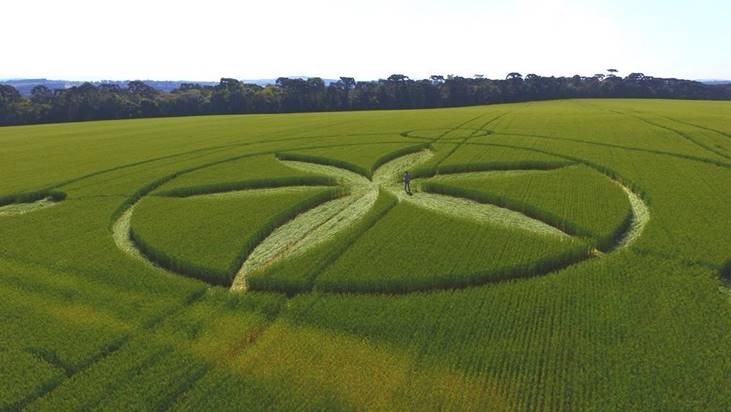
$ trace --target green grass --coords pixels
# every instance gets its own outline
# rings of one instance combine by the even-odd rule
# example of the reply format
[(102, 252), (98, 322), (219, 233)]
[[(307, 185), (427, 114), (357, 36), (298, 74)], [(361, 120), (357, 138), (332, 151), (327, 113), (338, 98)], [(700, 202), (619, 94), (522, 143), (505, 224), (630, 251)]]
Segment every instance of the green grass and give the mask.
[(3, 372), (4, 377), (0, 382), (0, 410), (10, 410), (19, 408), (26, 404), (25, 400), (46, 392), (48, 388), (52, 387), (64, 379), (64, 371), (40, 359), (36, 356), (27, 352), (8, 350), (0, 350), (0, 368)]
[[(0, 128), (0, 206), (32, 203), (56, 195), (56, 205), (0, 217), (0, 410), (240, 409), (314, 410), (730, 410), (731, 302), (723, 281), (729, 277), (731, 233), (731, 106), (728, 102), (617, 100), (555, 101), (452, 109), (150, 119)], [(373, 208), (360, 221), (300, 255), (282, 259), (250, 277), (247, 293), (228, 291), (232, 274), (250, 249), (297, 212), (342, 193), (343, 186), (274, 189), (301, 195), (267, 195), (250, 204), (235, 191), (257, 187), (335, 183), (319, 175), (288, 167), (276, 158), (289, 156), (348, 168), (367, 176), (394, 156), (424, 149), (427, 144), (434, 156), (414, 166), (415, 188), (438, 184), (456, 193), (531, 213), (580, 234), (564, 242), (510, 227), (481, 224), (412, 206), (387, 185)], [(136, 259), (118, 248), (111, 231), (117, 218), (133, 204), (132, 227), (157, 252), (205, 269), (202, 276), (165, 271)], [(588, 245), (608, 246), (627, 217), (627, 200), (611, 178), (638, 192), (649, 206), (650, 218), (641, 235), (628, 247), (584, 260)]]
[(551, 155), (540, 153), (527, 153), (523, 150), (503, 147), (461, 145), (458, 149), (438, 166), (439, 173), (451, 173), (468, 171), (489, 170), (539, 169), (551, 169), (565, 166), (571, 162)]

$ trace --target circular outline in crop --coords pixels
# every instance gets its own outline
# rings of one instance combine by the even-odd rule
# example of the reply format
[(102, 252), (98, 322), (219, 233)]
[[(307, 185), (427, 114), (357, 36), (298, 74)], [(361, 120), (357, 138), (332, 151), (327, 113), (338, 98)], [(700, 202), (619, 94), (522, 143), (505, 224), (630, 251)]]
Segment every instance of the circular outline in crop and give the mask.
[[(401, 133), (401, 136), (409, 138), (427, 139), (432, 140), (436, 139), (453, 140), (457, 140), (469, 138), (482, 137), (491, 135), (495, 133), (493, 130), (487, 129), (459, 128), (454, 129), (446, 128), (435, 128), (431, 129), (426, 128), (422, 129), (418, 129), (408, 130)], [(469, 134), (465, 136), (455, 137), (443, 137), (452, 132), (456, 131), (461, 130), (472, 132), (474, 134)], [(427, 131), (432, 131), (439, 132), (432, 136), (418, 135), (418, 133)], [(441, 131), (442, 136), (438, 135)]]
[[(608, 249), (607, 254), (614, 252), (630, 244), (640, 235), (649, 217), (647, 205), (642, 198), (614, 177), (594, 166), (574, 159), (574, 163), (583, 164), (589, 167), (623, 188), (631, 205), (632, 219), (626, 230), (619, 236), (619, 240), (612, 248)], [(146, 263), (165, 270), (147, 256), (143, 255), (129, 237), (129, 233), (121, 233), (120, 230), (129, 230), (131, 217), (135, 205), (154, 190), (154, 188), (133, 202), (120, 213), (119, 217), (113, 224), (113, 231), (115, 242), (120, 249), (131, 256), (144, 260)], [(409, 290), (405, 292), (396, 292), (382, 291), (364, 292), (354, 291), (345, 293), (384, 294), (397, 294), (456, 289), (505, 281), (509, 279), (485, 279), (477, 283)], [(580, 263), (595, 256), (605, 256), (602, 252), (595, 251), (595, 253), (589, 254), (580, 260), (557, 266), (540, 273), (529, 273), (522, 276), (511, 277), (511, 279), (536, 277), (545, 275)], [(201, 170), (214, 166), (222, 162), (217, 162), (194, 169)], [(171, 181), (187, 172), (176, 173), (174, 177), (165, 181), (164, 183)], [(224, 161), (232, 161), (250, 156), (238, 156)], [(275, 154), (275, 152), (267, 153), (252, 154), (252, 156)], [(167, 271), (176, 275), (185, 276), (175, 272)]]

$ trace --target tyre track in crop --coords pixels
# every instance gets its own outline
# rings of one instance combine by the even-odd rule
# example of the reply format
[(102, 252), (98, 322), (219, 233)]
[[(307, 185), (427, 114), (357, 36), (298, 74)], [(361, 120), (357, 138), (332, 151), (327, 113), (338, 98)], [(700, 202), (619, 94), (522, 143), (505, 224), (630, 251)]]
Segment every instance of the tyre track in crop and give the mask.
[(729, 160), (731, 160), (731, 156), (701, 142), (694, 137), (681, 131), (665, 125), (660, 124), (639, 115), (627, 113), (616, 110), (610, 110), (614, 113), (634, 118), (652, 126), (656, 128), (672, 132), (676, 135), (708, 152)]
[[(121, 205), (112, 213), (112, 220), (116, 220), (123, 212), (142, 198), (166, 183), (174, 179), (183, 175), (217, 165), (252, 157), (267, 155), (274, 155), (282, 150), (268, 150), (236, 155), (228, 158), (220, 159), (198, 165), (185, 168), (159, 178), (155, 179), (144, 185), (134, 193)], [(290, 150), (304, 150), (339, 147), (347, 147), (368, 145), (390, 143), (403, 143), (399, 140), (392, 141), (380, 141), (364, 143), (355, 143), (332, 145), (320, 145), (303, 146), (287, 149)]]
[(689, 155), (658, 150), (638, 148), (636, 147), (589, 141), (578, 139), (544, 135), (507, 132), (494, 133), (493, 136), (513, 136), (533, 138), (560, 141), (564, 141), (589, 145), (596, 146), (620, 149), (629, 151), (640, 152), (658, 155), (671, 157), (684, 160), (694, 161), (721, 167), (731, 169), (731, 164), (723, 162), (723, 161)]
[(411, 136), (410, 133), (420, 129), (415, 129), (404, 131), (400, 133), (401, 136), (406, 138), (424, 140), (429, 140), (432, 144), (438, 141), (445, 136), (452, 132), (462, 128), (466, 125), (472, 122), (490, 114), (490, 112), (486, 112), (474, 117), (467, 120), (451, 128), (446, 128), (444, 132), (443, 132), (437, 136), (432, 138), (416, 136)]
[(716, 133), (725, 137), (731, 139), (731, 133), (712, 128), (705, 126), (703, 126), (683, 120), (673, 118), (666, 116), (658, 115), (658, 116), (666, 119), (672, 121), (690, 126), (700, 129)]
[[(78, 373), (122, 349), (135, 337), (154, 331), (157, 326), (176, 314), (189, 309), (189, 307), (204, 296), (205, 291), (193, 297), (181, 306), (162, 315), (143, 329), (134, 334), (129, 335), (117, 345), (83, 369), (76, 371)], [(604, 174), (621, 185), (629, 194), (633, 192), (616, 178), (616, 173), (607, 173), (607, 169), (601, 166), (594, 165), (584, 160), (541, 150), (507, 145), (471, 143), (463, 142), (467, 144), (509, 147), (516, 149), (549, 154), (589, 166)], [(640, 235), (647, 220), (638, 219), (637, 207), (633, 207), (634, 220), (638, 222), (633, 225), (633, 229), (627, 232), (618, 242), (615, 250), (626, 247)], [(168, 181), (182, 174), (208, 167), (199, 165), (186, 171), (173, 174), (154, 181), (142, 188), (140, 192), (130, 198), (139, 196), (138, 200)], [(526, 273), (524, 278), (547, 275), (579, 263), (593, 256), (586, 256), (576, 261), (565, 262), (540, 273)], [(197, 372), (190, 381), (176, 390), (172, 397), (173, 401), (194, 386), (196, 381), (204, 377), (210, 368)], [(130, 205), (127, 209), (122, 211), (120, 218), (113, 226), (128, 224), (136, 202)], [(370, 225), (353, 238), (351, 245), (373, 228), (395, 205), (391, 207)], [(233, 157), (224, 161), (230, 161), (242, 158), (274, 153), (274, 151), (268, 151)], [(39, 399), (51, 392), (63, 382), (62, 381), (34, 399), (25, 400), (24, 405), (28, 405), (36, 399)], [(495, 283), (492, 281), (453, 287), (447, 289), (457, 289)], [(438, 290), (442, 290), (446, 288), (436, 288), (405, 292), (409, 293), (423, 293)], [(332, 258), (317, 274), (321, 273), (328, 267), (341, 255)], [(365, 293), (368, 294), (377, 294), (394, 295), (401, 294), (391, 292), (383, 293)], [(635, 194), (637, 201), (645, 206), (641, 198)], [(275, 323), (278, 317), (274, 317), (269, 324), (270, 326)], [(268, 328), (264, 328), (259, 334), (265, 333)], [(125, 232), (117, 229), (113, 233)], [(223, 161), (217, 161), (212, 164), (217, 164)], [(346, 292), (351, 294), (360, 292)], [(324, 294), (329, 292), (318, 291)], [(343, 253), (349, 248), (345, 247)], [(311, 304), (315, 305), (316, 300)]]
[[(86, 174), (47, 185), (40, 188), (36, 191), (43, 191), (60, 188), (68, 185), (104, 174), (135, 167), (142, 165), (164, 160), (172, 159), (196, 153), (210, 152), (200, 158), (214, 153), (218, 153), (232, 148), (274, 143), (312, 139), (323, 138), (350, 137), (361, 137), (373, 136), (384, 137), (388, 132), (381, 133), (343, 133), (328, 135), (317, 134), (313, 135), (262, 140), (258, 140), (241, 143), (232, 143), (195, 149), (170, 155), (159, 156), (96, 171)], [(392, 132), (396, 138), (400, 132)], [(399, 139), (388, 143), (400, 143)], [(327, 147), (331, 146), (320, 146), (314, 148)], [(375, 144), (382, 142), (371, 142)], [(372, 144), (370, 143), (359, 143), (362, 144)]]
[(70, 373), (67, 372), (64, 379), (60, 379), (47, 387), (43, 392), (23, 400), (18, 406), (18, 410), (23, 409), (29, 405), (43, 398), (51, 393), (65, 382), (80, 374), (125, 348), (134, 338), (141, 338), (145, 335), (154, 331), (166, 320), (187, 310), (191, 306), (202, 299), (207, 291), (206, 287), (201, 289), (184, 299), (181, 305), (162, 312), (160, 315), (138, 329), (109, 344), (103, 351), (95, 356), (86, 364)]
[(442, 138), (448, 134), (456, 130), (460, 129), (466, 125), (472, 122), (488, 115), (492, 113), (488, 112), (485, 112), (487, 113), (483, 113), (457, 125), (441, 134), (437, 137), (433, 139), (433, 142), (439, 141)]
[(618, 237), (613, 245), (608, 249), (610, 253), (629, 246), (640, 236), (650, 218), (650, 209), (642, 195), (631, 188), (632, 184), (615, 171), (604, 166), (577, 157), (569, 156), (545, 150), (510, 145), (490, 143), (470, 143), (471, 145), (507, 147), (521, 150), (550, 155), (565, 159), (575, 163), (581, 164), (594, 170), (604, 175), (613, 182), (621, 187), (627, 196), (632, 211), (632, 215), (627, 230)]
[[(457, 144), (444, 156), (435, 164), (432, 166), (436, 169), (447, 159), (452, 156), (455, 152), (465, 144), (480, 131), (484, 131), (484, 128), (503, 117), (511, 113), (512, 112), (506, 112), (493, 118), (485, 123), (479, 128), (474, 130), (471, 134), (464, 138)], [(453, 129), (446, 133), (448, 133), (457, 129)], [(436, 139), (437, 142), (440, 139)], [(442, 135), (440, 138), (444, 136)]]
[(506, 147), (554, 156), (568, 160), (572, 162), (581, 164), (594, 170), (602, 174), (621, 187), (627, 195), (632, 211), (632, 215), (626, 232), (619, 236), (612, 247), (608, 249), (613, 252), (631, 245), (641, 234), (650, 218), (650, 208), (643, 196), (632, 188), (632, 183), (623, 177), (617, 172), (607, 167), (578, 157), (570, 156), (546, 150), (494, 143), (469, 143), (473, 145), (484, 146), (493, 146)]

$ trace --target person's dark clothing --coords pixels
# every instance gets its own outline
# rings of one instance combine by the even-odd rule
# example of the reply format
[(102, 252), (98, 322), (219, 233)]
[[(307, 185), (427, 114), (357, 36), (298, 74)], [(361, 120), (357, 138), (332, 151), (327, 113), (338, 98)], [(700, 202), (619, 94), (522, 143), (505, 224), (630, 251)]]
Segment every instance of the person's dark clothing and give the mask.
[(412, 179), (412, 175), (408, 172), (407, 171), (404, 175), (403, 179), (404, 187), (405, 192), (409, 194), (411, 193), (410, 183)]

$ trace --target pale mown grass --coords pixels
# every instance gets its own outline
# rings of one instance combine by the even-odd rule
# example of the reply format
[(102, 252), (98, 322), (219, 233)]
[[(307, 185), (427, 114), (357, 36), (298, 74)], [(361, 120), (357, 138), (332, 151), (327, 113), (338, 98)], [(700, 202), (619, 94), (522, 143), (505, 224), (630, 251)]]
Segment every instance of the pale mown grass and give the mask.
[(294, 257), (311, 249), (325, 241), (332, 239), (334, 235), (362, 218), (374, 204), (378, 195), (378, 190), (357, 191), (343, 198), (333, 200), (301, 214), (294, 219), (278, 228), (255, 248), (237, 273), (231, 289), (237, 291), (243, 291), (247, 289), (246, 279), (249, 274), (261, 270), (279, 259)]
[(482, 204), (471, 200), (455, 197), (422, 192), (416, 193), (410, 196), (400, 191), (394, 190), (393, 193), (397, 194), (400, 200), (411, 203), (419, 207), (458, 218), (473, 220), (480, 223), (485, 223), (513, 229), (520, 229), (530, 232), (560, 237), (570, 237), (566, 233), (548, 224), (515, 211), (488, 204)]
[(0, 206), (0, 217), (5, 216), (14, 216), (21, 215), (57, 205), (59, 202), (54, 201), (49, 198), (45, 198), (34, 202), (25, 203), (9, 204), (4, 206)]
[(649, 207), (642, 198), (630, 189), (618, 182), (617, 182), (626, 194), (628, 198), (632, 212), (632, 216), (627, 230), (620, 238), (612, 250), (616, 250), (628, 247), (641, 235), (650, 219), (650, 214)]
[(122, 251), (136, 260), (150, 267), (153, 267), (162, 270), (166, 270), (153, 263), (142, 254), (131, 239), (130, 235), (132, 215), (133, 215), (136, 204), (134, 204), (123, 213), (114, 223), (112, 227), (112, 236), (117, 247)]

